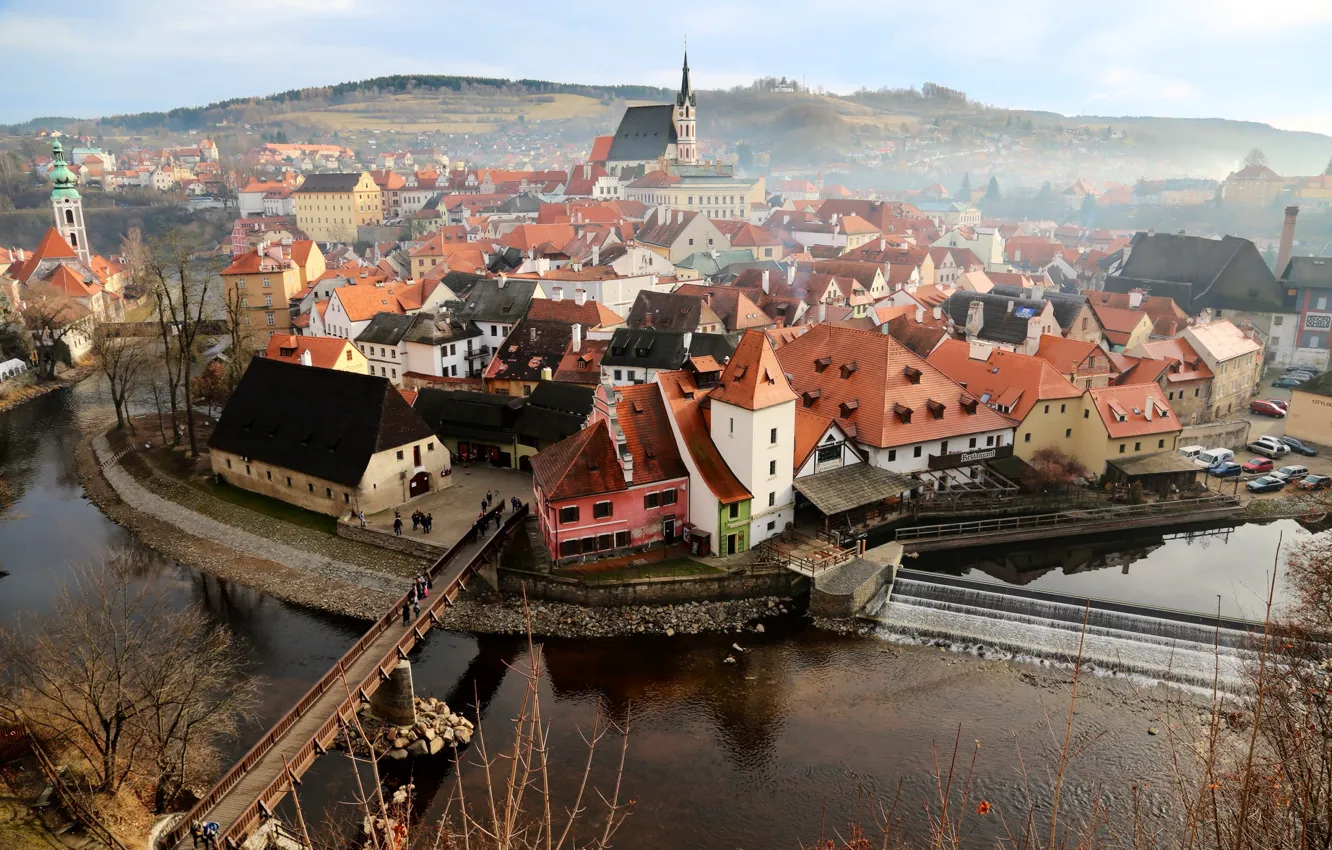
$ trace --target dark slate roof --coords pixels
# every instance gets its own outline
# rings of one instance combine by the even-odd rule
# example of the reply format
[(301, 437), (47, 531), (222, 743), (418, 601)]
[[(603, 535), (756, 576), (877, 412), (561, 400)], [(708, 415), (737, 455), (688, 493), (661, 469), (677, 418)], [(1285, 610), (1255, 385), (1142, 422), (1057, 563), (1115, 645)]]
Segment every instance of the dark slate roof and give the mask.
[(415, 320), (415, 316), (406, 314), (386, 313), (381, 312), (376, 314), (367, 326), (356, 338), (357, 342), (396, 346), (400, 342)]
[(637, 329), (648, 328), (663, 330), (691, 331), (697, 328), (701, 317), (703, 298), (699, 296), (654, 292), (647, 289), (640, 291), (626, 319), (626, 326)]
[(441, 278), (441, 283), (445, 286), (459, 298), (466, 298), (478, 282), (487, 279), (482, 275), (458, 271), (450, 271)]
[(512, 440), (515, 423), (526, 406), (525, 398), (487, 393), (461, 391), (453, 392), (427, 387), (419, 390), (414, 409), (438, 436), (503, 442)]
[(659, 105), (632, 106), (627, 109), (614, 136), (607, 161), (640, 161), (657, 159), (665, 154), (668, 145), (677, 142), (677, 134), (674, 119), (674, 107), (668, 103)]
[(509, 198), (499, 206), (499, 211), (506, 213), (528, 212), (533, 213), (538, 213), (543, 203), (540, 198), (527, 193)]
[(432, 436), (431, 430), (386, 378), (356, 373), (306, 367), (263, 358), (253, 358), (224, 409), (209, 442), (210, 447), (348, 486), (357, 486), (372, 455)]
[(566, 322), (544, 321), (525, 318), (517, 324), (498, 348), (486, 372), (486, 377), (501, 380), (533, 381), (541, 379), (544, 369), (557, 370), (561, 359), (572, 338), (572, 326)]
[(525, 315), (539, 282), (532, 279), (507, 279), (501, 287), (499, 279), (489, 278), (477, 282), (472, 288), (459, 317), (479, 322), (516, 323)]
[[(980, 338), (1019, 344), (1027, 339), (1027, 328), (1032, 316), (1020, 316), (1019, 312), (1030, 308), (1036, 315), (1043, 311), (1045, 302), (1040, 300), (966, 291), (959, 291), (950, 296), (944, 304), (945, 310), (959, 330), (965, 327), (971, 301), (980, 301), (984, 306)], [(1013, 309), (1009, 310), (1010, 302)]]
[(1326, 289), (1332, 289), (1332, 258), (1316, 257), (1292, 257), (1285, 269), (1281, 279), (1283, 283), (1298, 287)]
[[(1046, 289), (1042, 294), (1042, 299), (1051, 303), (1055, 318), (1062, 330), (1066, 332), (1070, 329), (1087, 300), (1085, 296)], [(991, 289), (989, 294), (1013, 297), (1032, 297), (1034, 293), (1030, 290), (1013, 284), (998, 284)]]
[(1170, 297), (1192, 316), (1207, 308), (1270, 313), (1282, 310), (1282, 294), (1273, 274), (1252, 241), (1231, 236), (1218, 240), (1170, 234), (1149, 234), (1140, 232), (1133, 237), (1128, 258), (1116, 275), (1107, 278), (1104, 287), (1107, 291), (1126, 292), (1139, 287), (1150, 294)]
[(481, 336), (484, 332), (471, 322), (460, 320), (446, 313), (439, 314), (419, 313), (412, 317), (413, 321), (402, 338), (405, 342), (429, 345), (438, 345)]
[(524, 258), (521, 250), (515, 247), (509, 247), (493, 255), (487, 265), (487, 270), (494, 273), (510, 271), (522, 265)]
[(353, 191), (361, 176), (360, 173), (319, 173), (307, 175), (299, 188), (294, 191), (298, 193), (333, 192), (340, 192), (345, 193)]
[(595, 389), (579, 385), (555, 381), (542, 381), (533, 389), (528, 401), (530, 406), (558, 412), (577, 414), (586, 417), (591, 415), (595, 396)]
[[(735, 344), (727, 335), (656, 330), (622, 328), (615, 331), (602, 362), (603, 366), (633, 367), (660, 370), (680, 369), (688, 358), (710, 355), (719, 363), (724, 363), (734, 350)], [(689, 338), (689, 346), (685, 345), (686, 334)]]

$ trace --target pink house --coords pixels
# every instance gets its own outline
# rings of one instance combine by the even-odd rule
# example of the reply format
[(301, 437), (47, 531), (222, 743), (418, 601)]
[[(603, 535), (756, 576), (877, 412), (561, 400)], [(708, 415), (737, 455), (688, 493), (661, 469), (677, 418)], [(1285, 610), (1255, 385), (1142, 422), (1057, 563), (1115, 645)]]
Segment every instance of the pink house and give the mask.
[(535, 506), (543, 538), (554, 562), (569, 562), (621, 554), (676, 541), (688, 519), (688, 472), (678, 453), (659, 386), (654, 383), (619, 388), (608, 415), (597, 415), (585, 429), (540, 452), (532, 458)]

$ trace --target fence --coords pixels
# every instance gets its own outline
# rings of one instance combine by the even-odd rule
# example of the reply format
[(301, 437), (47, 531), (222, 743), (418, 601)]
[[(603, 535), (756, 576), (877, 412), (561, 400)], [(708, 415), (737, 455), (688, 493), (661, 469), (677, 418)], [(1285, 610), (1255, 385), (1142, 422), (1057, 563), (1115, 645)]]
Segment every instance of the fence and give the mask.
[(97, 815), (89, 810), (69, 787), (56, 766), (45, 753), (37, 739), (25, 723), (21, 728), (30, 750), (34, 754), (43, 773), (51, 784), (68, 812), (82, 825), (89, 835), (111, 850), (128, 850), (125, 844), (119, 841), (100, 820)]
[[(159, 848), (173, 848), (188, 834), (189, 824), (212, 810), (273, 748), (278, 742), (329, 690), (345, 680), (347, 671), (373, 643), (397, 621), (399, 613), (408, 601), (408, 593), (404, 594), (317, 683), (250, 749), (176, 825), (159, 839)], [(258, 821), (272, 812), (272, 806), (285, 795), (290, 773), (301, 773), (324, 746), (319, 742), (332, 740), (335, 733), (388, 675), (401, 657), (423, 638), (423, 631), (413, 626), (380, 660), (372, 671), (359, 682), (345, 684), (352, 696), (342, 700), (332, 714), (288, 761), (291, 767), (280, 772), (258, 796), (218, 837), (223, 845), (231, 838), (247, 835)], [(527, 515), (530, 506), (525, 505), (511, 514), (488, 544), (480, 549), (458, 574), (457, 578), (432, 598), (425, 611), (432, 624), (437, 622), (437, 610), (443, 606), (451, 606), (467, 577), (496, 544), (501, 543)], [(457, 540), (428, 570), (432, 582), (457, 554), (475, 540), (470, 533)]]
[(1139, 518), (1186, 514), (1224, 508), (1238, 508), (1239, 502), (1231, 496), (1211, 496), (1202, 498), (1085, 510), (1077, 510), (1031, 516), (1013, 517), (924, 526), (900, 529), (896, 533), (896, 541), (905, 543), (963, 536), (993, 534), (1067, 526), (1088, 525)]

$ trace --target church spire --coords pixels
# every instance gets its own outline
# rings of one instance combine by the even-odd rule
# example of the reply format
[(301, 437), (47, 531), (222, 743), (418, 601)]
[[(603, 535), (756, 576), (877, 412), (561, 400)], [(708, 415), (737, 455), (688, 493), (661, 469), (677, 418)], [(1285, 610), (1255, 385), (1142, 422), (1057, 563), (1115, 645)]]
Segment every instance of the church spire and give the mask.
[(50, 178), (53, 185), (51, 199), (56, 229), (75, 251), (79, 259), (86, 264), (91, 264), (91, 253), (88, 246), (80, 193), (77, 188), (79, 178), (66, 162), (62, 144), (57, 138), (52, 145), (53, 163)]
[(687, 51), (686, 45), (682, 71), (682, 81), (680, 90), (677, 96), (677, 106), (683, 106), (687, 104), (691, 106), (695, 106), (695, 96), (691, 85)]

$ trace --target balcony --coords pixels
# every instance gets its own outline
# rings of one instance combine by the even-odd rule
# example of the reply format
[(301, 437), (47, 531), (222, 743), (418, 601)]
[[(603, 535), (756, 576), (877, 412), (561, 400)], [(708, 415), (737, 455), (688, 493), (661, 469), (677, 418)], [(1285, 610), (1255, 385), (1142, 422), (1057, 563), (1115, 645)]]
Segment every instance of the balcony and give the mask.
[(470, 348), (465, 352), (465, 357), (470, 360), (482, 357), (489, 357), (493, 352), (493, 348), (484, 344), (474, 349)]

